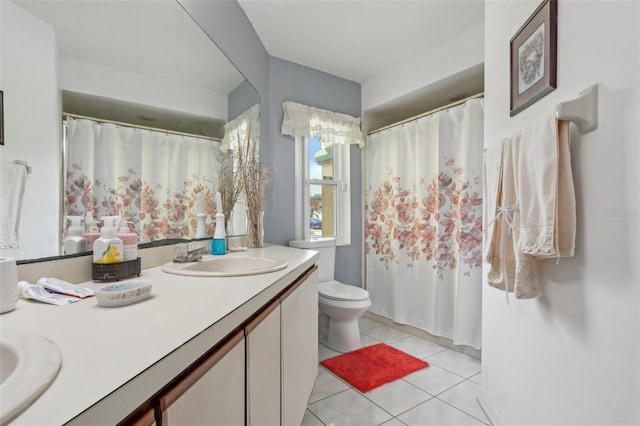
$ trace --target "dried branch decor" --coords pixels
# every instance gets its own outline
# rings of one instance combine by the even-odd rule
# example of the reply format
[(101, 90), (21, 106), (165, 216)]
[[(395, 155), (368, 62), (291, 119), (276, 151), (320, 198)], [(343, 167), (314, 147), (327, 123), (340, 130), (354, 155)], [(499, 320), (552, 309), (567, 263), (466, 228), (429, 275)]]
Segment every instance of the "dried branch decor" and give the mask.
[(238, 173), (240, 177), (242, 189), (247, 206), (247, 211), (250, 242), (251, 247), (259, 248), (263, 246), (263, 239), (262, 218), (263, 214), (264, 198), (270, 187), (270, 166), (260, 162), (256, 146), (251, 142), (250, 131), (245, 146), (240, 146), (237, 152)]
[[(240, 173), (234, 173), (234, 166), (235, 156), (232, 150), (220, 152), (219, 160), (220, 164), (218, 175), (218, 190), (221, 195), (222, 207), (222, 211), (225, 217), (225, 230), (229, 231), (228, 225), (233, 210), (242, 193), (242, 181)], [(216, 208), (220, 208), (218, 205)]]

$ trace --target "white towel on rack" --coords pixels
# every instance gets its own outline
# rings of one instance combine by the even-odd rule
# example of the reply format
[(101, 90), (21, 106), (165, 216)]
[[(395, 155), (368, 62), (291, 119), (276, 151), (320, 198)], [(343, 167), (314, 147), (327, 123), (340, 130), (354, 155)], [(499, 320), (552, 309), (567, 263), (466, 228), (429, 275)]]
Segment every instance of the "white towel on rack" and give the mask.
[(520, 238), (519, 203), (517, 190), (516, 167), (518, 163), (520, 135), (518, 134), (499, 142), (499, 143), (485, 151), (485, 198), (486, 202), (485, 221), (485, 232), (487, 232), (485, 259), (491, 266), (488, 276), (488, 284), (496, 288), (514, 292), (516, 298), (533, 298), (541, 295), (535, 274), (535, 258), (520, 251), (518, 247)]
[(19, 248), (19, 230), (23, 201), (26, 184), (27, 170), (25, 166), (12, 163), (3, 162), (0, 166), (0, 248)]
[(488, 284), (497, 288), (514, 292), (516, 298), (533, 298), (541, 295), (535, 272), (537, 258), (573, 256), (575, 242), (575, 197), (570, 163), (569, 144), (569, 123), (557, 120), (552, 116), (499, 142), (485, 151), (485, 220), (486, 244), (485, 259), (491, 266), (488, 276)]
[(505, 277), (508, 271), (515, 271), (512, 266), (515, 262), (512, 245), (505, 244), (503, 235), (510, 233), (511, 213), (504, 210), (502, 184), (504, 173), (504, 167), (505, 147), (510, 143), (510, 139), (504, 139), (485, 149), (484, 154), (484, 177), (483, 181), (484, 193), (483, 231), (486, 235), (484, 260), (492, 266), (488, 274), (488, 284), (499, 289), (513, 291), (514, 287), (513, 273), (509, 278)]
[(570, 160), (569, 143), (569, 122), (556, 119), (554, 115), (550, 115), (544, 120), (522, 131), (520, 142), (520, 151), (517, 168), (518, 173), (517, 180), (520, 209), (520, 251), (540, 258), (573, 256), (575, 247), (576, 215), (575, 194)]

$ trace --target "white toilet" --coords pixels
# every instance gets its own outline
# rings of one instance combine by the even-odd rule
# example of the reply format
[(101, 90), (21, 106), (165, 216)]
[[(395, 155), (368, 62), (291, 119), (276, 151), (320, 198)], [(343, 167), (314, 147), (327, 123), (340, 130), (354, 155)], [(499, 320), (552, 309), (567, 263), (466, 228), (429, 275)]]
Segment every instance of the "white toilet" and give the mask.
[(319, 239), (310, 241), (297, 240), (289, 243), (290, 247), (303, 248), (318, 251), (319, 255), (318, 265), (319, 281), (319, 340), (332, 349), (339, 352), (348, 352), (361, 347), (358, 319), (371, 304), (368, 292), (361, 288), (344, 284), (334, 280), (335, 255), (336, 239)]

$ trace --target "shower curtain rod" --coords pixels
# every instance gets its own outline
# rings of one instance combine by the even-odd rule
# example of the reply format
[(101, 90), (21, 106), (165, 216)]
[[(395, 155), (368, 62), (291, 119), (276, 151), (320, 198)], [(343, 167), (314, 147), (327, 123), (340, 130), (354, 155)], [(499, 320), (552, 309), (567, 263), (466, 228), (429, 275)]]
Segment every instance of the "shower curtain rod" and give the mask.
[(395, 123), (393, 123), (375, 130), (368, 132), (367, 136), (401, 125), (408, 123), (433, 114), (443, 110), (451, 108), (464, 103), (470, 100), (478, 98), (484, 97), (484, 92), (479, 93), (465, 98), (431, 110), (411, 117)]
[(63, 112), (63, 117), (69, 117), (79, 119), (84, 119), (93, 121), (101, 123), (105, 123), (118, 125), (132, 128), (152, 131), (170, 134), (175, 135), (191, 137), (200, 139), (204, 139), (213, 141), (217, 142), (221, 142), (221, 139), (208, 136), (195, 134), (176, 131), (165, 129), (157, 128), (148, 126), (136, 125), (129, 123), (110, 120), (80, 115), (71, 113)]

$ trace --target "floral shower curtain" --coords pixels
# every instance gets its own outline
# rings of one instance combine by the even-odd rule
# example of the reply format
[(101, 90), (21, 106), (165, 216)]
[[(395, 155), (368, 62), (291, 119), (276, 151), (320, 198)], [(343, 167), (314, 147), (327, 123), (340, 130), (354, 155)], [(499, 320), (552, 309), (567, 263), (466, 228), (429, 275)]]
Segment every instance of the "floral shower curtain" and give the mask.
[(480, 348), (481, 340), (482, 155), (483, 151), (483, 99), (473, 99), (462, 105), (371, 135), (365, 151), (365, 237), (366, 281), (372, 302), (371, 311), (400, 323), (408, 324), (438, 336), (450, 338), (455, 343)]
[(67, 156), (65, 194), (65, 210), (67, 216), (73, 215), (99, 221), (102, 216), (120, 216), (122, 220), (132, 222), (139, 236), (139, 243), (171, 238), (194, 238), (196, 229), (198, 206), (205, 212), (207, 219), (207, 235), (213, 235), (215, 224), (214, 184), (212, 180), (217, 177), (220, 165), (218, 161), (219, 143), (210, 140), (122, 126), (109, 123), (98, 123), (90, 120), (67, 118)]

